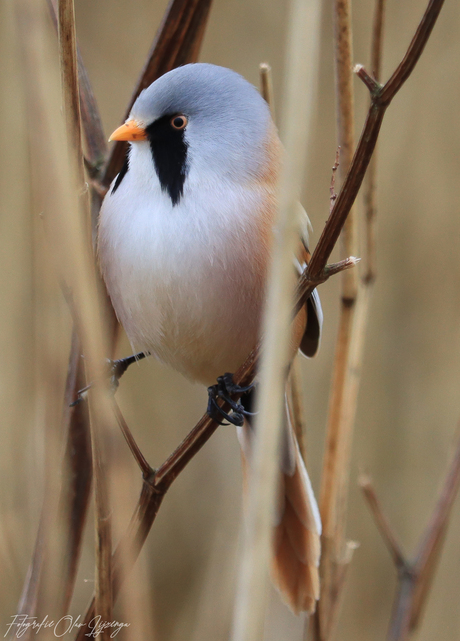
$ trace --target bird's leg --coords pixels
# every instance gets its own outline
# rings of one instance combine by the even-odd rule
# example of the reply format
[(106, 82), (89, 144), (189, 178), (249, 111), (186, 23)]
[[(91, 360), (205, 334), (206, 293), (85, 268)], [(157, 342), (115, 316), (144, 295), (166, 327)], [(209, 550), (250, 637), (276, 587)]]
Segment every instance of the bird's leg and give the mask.
[[(233, 379), (233, 374), (227, 373), (217, 378), (217, 384), (208, 388), (208, 401), (207, 414), (221, 425), (226, 425), (220, 419), (222, 417), (234, 425), (239, 426), (243, 425), (244, 419), (246, 417), (255, 415), (254, 413), (247, 410), (242, 403), (237, 402), (230, 397), (233, 395), (239, 395), (246, 394), (254, 389), (254, 384), (243, 387), (236, 384)], [(219, 406), (217, 401), (220, 397), (229, 404), (232, 410), (231, 414), (228, 413)]]
[[(120, 379), (130, 365), (137, 361), (144, 359), (150, 353), (146, 352), (141, 352), (125, 358), (114, 360), (110, 359), (106, 359), (108, 370), (108, 374), (110, 385), (110, 390), (114, 393), (118, 387)], [(78, 391), (76, 400), (69, 406), (72, 407), (76, 405), (83, 400), (85, 394), (93, 385), (93, 381), (86, 386)]]

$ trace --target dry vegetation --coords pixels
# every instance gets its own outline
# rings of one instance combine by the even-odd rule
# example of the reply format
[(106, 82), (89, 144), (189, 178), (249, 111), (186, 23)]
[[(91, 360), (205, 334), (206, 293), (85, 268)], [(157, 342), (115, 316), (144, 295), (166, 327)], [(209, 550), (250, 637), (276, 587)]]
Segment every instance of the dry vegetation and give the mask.
[[(460, 445), (448, 465), (457, 414), (459, 283), (455, 240), (460, 232), (452, 198), (458, 135), (449, 80), (458, 70), (453, 8), (446, 6), (432, 35), (443, 0), (396, 5), (377, 0), (374, 17), (359, 3), (353, 23), (347, 0), (334, 3), (334, 37), (330, 32), (328, 5), (293, 2), (289, 20), (281, 3), (267, 3), (260, 15), (246, 6), (227, 24), (225, 16), (237, 3), (211, 5), (210, 0), (174, 0), (163, 17), (144, 5), (126, 7), (120, 15), (110, 6), (77, 3), (77, 28), (89, 74), (75, 48), (72, 1), (51, 2), (19, 0), (1, 6), (3, 123), (8, 123), (9, 146), (2, 157), (3, 312), (2, 316), (2, 471), (0, 555), (3, 634), (15, 612), (57, 620), (65, 614), (128, 622), (118, 638), (255, 640), (264, 639), (364, 639), (384, 636), (389, 622), (388, 640), (404, 639), (419, 626), (421, 638), (452, 639), (460, 621), (454, 607), (459, 587), (458, 514), (442, 557), (441, 551), (460, 475)], [(279, 246), (276, 251), (262, 357), (261, 398), (255, 469), (251, 478), (250, 511), (240, 551), (237, 547), (240, 507), (238, 458), (233, 433), (204, 416), (186, 436), (205, 403), (203, 394), (160, 366), (142, 362), (125, 376), (116, 403), (97, 384), (87, 403), (68, 408), (84, 380), (98, 380), (104, 356), (130, 350), (119, 333), (109, 304), (99, 286), (91, 250), (91, 230), (104, 190), (121, 166), (124, 145), (118, 143), (107, 153), (98, 104), (110, 129), (126, 110), (127, 90), (160, 21), (160, 26), (132, 97), (167, 69), (198, 58), (236, 68), (255, 82), (259, 56), (270, 58), (281, 134), (292, 162), (282, 181)], [(281, 403), (279, 394), (287, 351), (283, 340), (294, 300), (285, 283), (296, 225), (292, 202), (301, 194), (318, 234), (310, 266), (299, 282), (296, 305), (336, 272), (344, 271), (321, 290), (326, 310), (326, 331), (319, 359), (296, 365), (291, 382), (291, 402), (320, 500), (324, 528), (321, 602), (312, 621), (294, 620), (272, 593), (268, 614), (266, 592), (270, 521), (276, 483), (274, 460)], [(387, 108), (407, 79), (412, 92), (398, 111), (392, 103), (380, 140), (379, 200), (375, 159), (370, 163), (363, 199), (351, 210), (366, 173)], [(378, 491), (364, 474), (360, 482), (377, 527), (371, 523), (356, 490), (357, 460), (374, 474)], [(230, 30), (248, 37), (248, 45), (239, 61), (223, 46)], [(364, 254), (359, 269), (348, 259), (326, 266), (344, 225), (342, 258)], [(382, 551), (377, 528), (390, 551), (399, 575), (392, 611), (390, 564)], [(252, 379), (260, 354), (256, 348), (235, 377), (242, 384)], [(109, 35), (95, 34), (97, 21), (111, 15), (118, 23)], [(441, 567), (423, 627), (421, 618), (440, 557)], [(341, 147), (339, 167), (333, 174), (328, 222), (328, 186), (337, 145)], [(413, 559), (401, 551), (400, 535), (412, 548), (421, 535)], [(375, 221), (378, 202), (381, 225), (378, 259)], [(322, 439), (327, 424), (324, 465), (320, 475)], [(354, 70), (363, 83), (353, 84), (352, 62), (365, 62)], [(84, 626), (63, 637), (84, 639)], [(268, 93), (272, 78), (264, 71), (262, 86)], [(333, 137), (335, 91), (338, 143)], [(447, 476), (435, 507), (436, 485)], [(287, 43), (283, 70), (281, 47), (283, 32)], [(331, 354), (338, 317), (337, 353)], [(294, 123), (302, 105), (302, 130)], [(352, 31), (361, 54), (352, 53)], [(333, 372), (327, 421), (328, 380)], [(363, 547), (355, 554), (350, 535)], [(356, 146), (353, 134), (366, 124)], [(335, 57), (335, 89), (330, 70)], [(365, 384), (358, 406), (360, 378)], [(308, 168), (302, 166), (307, 148)]]

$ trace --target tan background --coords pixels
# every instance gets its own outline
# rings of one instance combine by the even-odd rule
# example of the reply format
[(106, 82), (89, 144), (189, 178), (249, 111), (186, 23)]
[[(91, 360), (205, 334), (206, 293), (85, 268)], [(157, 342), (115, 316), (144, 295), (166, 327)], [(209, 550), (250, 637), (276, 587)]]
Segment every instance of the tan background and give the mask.
[[(355, 484), (360, 467), (370, 471), (386, 511), (407, 551), (413, 550), (428, 519), (451, 448), (460, 412), (460, 275), (459, 260), (460, 220), (458, 204), (460, 71), (459, 4), (448, 1), (418, 67), (387, 113), (379, 145), (379, 224), (378, 273), (366, 347), (352, 467), (348, 536), (360, 543), (350, 571), (338, 638), (347, 641), (384, 638), (396, 580), (392, 564)], [(34, 319), (43, 302), (34, 290), (31, 220), (27, 193), (18, 177), (28, 171), (22, 77), (12, 0), (3, 0), (0, 12), (2, 65), (0, 187), (0, 291), (1, 417), (2, 460), (0, 507), (2, 511), (0, 635), (15, 609), (32, 550), (40, 504), (42, 437), (36, 427), (39, 404), (32, 391), (41, 369), (34, 356)], [(240, 460), (233, 427), (221, 428), (173, 486), (165, 500), (139, 567), (152, 589), (145, 602), (152, 611), (156, 640), (227, 639), (231, 613), (241, 508)], [(77, 0), (77, 28), (82, 51), (100, 107), (107, 135), (118, 125), (166, 3), (135, 0), (120, 2)], [(200, 416), (206, 403), (206, 392), (154, 362), (144, 362), (127, 373), (119, 393), (120, 404), (150, 463), (159, 464)], [(278, 106), (281, 101), (284, 38), (287, 3), (280, 0), (215, 0), (200, 60), (234, 68), (257, 85), (259, 61), (272, 64)], [(336, 148), (330, 2), (324, 2), (319, 95), (313, 146), (302, 199), (314, 226), (313, 245), (328, 213), (328, 187)], [(318, 490), (339, 300), (338, 279), (320, 288), (326, 321), (322, 349), (315, 361), (302, 361), (310, 433), (308, 461), (314, 487)], [(460, 638), (460, 509), (457, 503), (419, 639), (445, 641)], [(424, 8), (423, 0), (388, 1), (383, 76), (387, 77), (404, 52)], [(266, 634), (266, 640), (301, 639), (301, 622), (290, 615), (273, 592)], [(358, 0), (354, 6), (354, 61), (368, 63), (372, 2)], [(92, 590), (91, 535), (90, 531), (72, 613), (81, 612)], [(139, 485), (137, 472), (123, 446), (119, 447), (120, 476), (129, 480), (123, 514), (129, 513)], [(356, 80), (356, 127), (359, 132), (367, 102), (366, 88)], [(66, 332), (69, 324), (67, 310), (57, 294), (55, 304)], [(119, 352), (126, 355), (130, 348), (124, 341)]]

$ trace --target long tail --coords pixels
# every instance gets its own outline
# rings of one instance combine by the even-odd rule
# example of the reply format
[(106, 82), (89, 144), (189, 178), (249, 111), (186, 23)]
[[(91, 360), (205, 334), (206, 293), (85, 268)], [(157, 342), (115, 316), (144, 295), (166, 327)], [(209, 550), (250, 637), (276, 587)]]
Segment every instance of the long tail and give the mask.
[[(272, 579), (283, 599), (296, 615), (301, 611), (314, 612), (320, 591), (319, 578), (319, 570), (321, 523), (318, 509), (309, 478), (289, 419), (286, 416), (285, 442), (284, 451), (280, 459), (282, 469), (280, 487), (280, 508), (274, 535), (274, 550), (272, 568)], [(249, 455), (252, 427), (245, 422), (244, 428), (240, 428), (239, 435), (243, 458), (243, 469), (247, 468)]]

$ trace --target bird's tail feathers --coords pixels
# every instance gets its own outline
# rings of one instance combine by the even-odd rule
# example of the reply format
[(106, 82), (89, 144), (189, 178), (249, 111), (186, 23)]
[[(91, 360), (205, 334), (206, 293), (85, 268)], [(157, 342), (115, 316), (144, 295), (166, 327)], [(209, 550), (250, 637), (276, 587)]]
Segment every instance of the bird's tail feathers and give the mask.
[[(297, 614), (302, 611), (313, 613), (320, 593), (319, 570), (321, 524), (318, 508), (307, 472), (289, 418), (289, 414), (286, 410), (286, 415), (283, 445), (284, 452), (280, 458), (281, 472), (280, 476), (279, 503), (277, 518), (274, 527), (274, 548), (272, 564), (272, 578), (283, 599), (293, 612)], [(243, 458), (243, 468), (245, 475), (250, 453), (252, 427), (246, 423), (239, 431), (239, 435)]]

